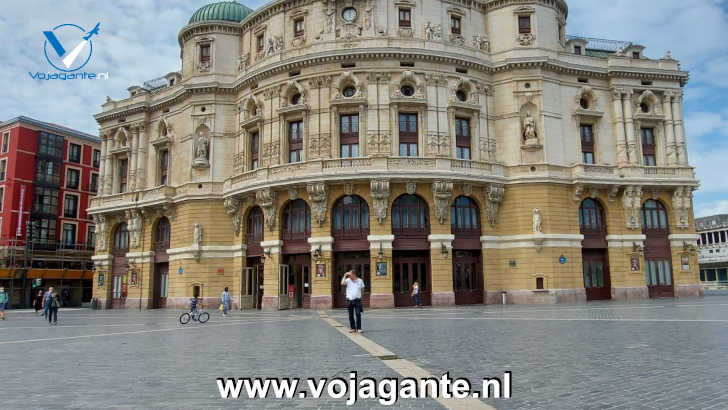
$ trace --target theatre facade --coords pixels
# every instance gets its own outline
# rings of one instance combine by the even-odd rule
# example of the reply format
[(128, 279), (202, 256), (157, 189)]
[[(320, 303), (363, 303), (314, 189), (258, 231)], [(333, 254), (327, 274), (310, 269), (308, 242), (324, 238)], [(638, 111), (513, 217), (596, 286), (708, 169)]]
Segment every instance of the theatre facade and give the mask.
[(236, 2), (209, 3), (196, 12), (178, 34), (182, 70), (131, 88), (127, 99), (106, 101), (97, 117), (103, 142), (100, 189), (89, 210), (97, 223), (93, 295), (99, 308), (182, 308), (194, 294), (214, 306), (223, 287), (229, 287), (236, 306), (249, 309), (328, 308), (345, 306), (345, 294), (339, 283), (344, 272), (354, 268), (365, 281), (364, 305), (372, 307), (412, 306), (411, 285), (418, 281), (426, 305), (578, 302), (701, 295), (691, 194), (699, 186), (688, 160), (681, 99), (688, 76), (667, 51), (659, 60), (646, 57), (644, 47), (628, 42), (566, 36), (567, 4), (562, 0), (336, 0), (276, 0), (254, 11)]

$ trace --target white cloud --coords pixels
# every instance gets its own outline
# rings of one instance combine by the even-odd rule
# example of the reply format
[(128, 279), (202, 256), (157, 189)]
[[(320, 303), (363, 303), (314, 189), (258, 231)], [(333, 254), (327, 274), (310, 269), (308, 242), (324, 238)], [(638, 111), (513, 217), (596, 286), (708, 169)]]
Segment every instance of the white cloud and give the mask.
[(719, 214), (728, 214), (728, 200), (719, 200), (715, 201), (712, 201), (699, 204), (696, 204), (695, 209), (695, 217), (704, 217)]

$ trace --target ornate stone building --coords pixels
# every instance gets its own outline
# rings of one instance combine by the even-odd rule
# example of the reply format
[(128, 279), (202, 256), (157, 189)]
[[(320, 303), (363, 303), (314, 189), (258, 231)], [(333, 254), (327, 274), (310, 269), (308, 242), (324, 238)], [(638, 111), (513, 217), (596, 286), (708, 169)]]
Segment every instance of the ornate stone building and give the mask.
[(194, 293), (214, 301), (228, 285), (238, 305), (245, 308), (338, 307), (346, 303), (338, 280), (347, 269), (357, 269), (367, 285), (364, 303), (374, 307), (408, 306), (411, 283), (418, 281), (426, 304), (501, 303), (503, 291), (509, 304), (701, 295), (697, 257), (684, 246), (697, 242), (692, 214), (692, 192), (699, 184), (688, 162), (681, 92), (689, 76), (668, 53), (660, 59), (647, 59), (641, 46), (630, 43), (566, 36), (567, 4), (562, 0), (275, 0), (255, 11), (231, 1), (203, 6), (179, 32), (182, 69), (130, 90), (128, 99), (107, 102), (96, 116), (103, 142), (102, 193), (91, 205), (97, 228), (94, 295), (104, 306), (183, 307)]

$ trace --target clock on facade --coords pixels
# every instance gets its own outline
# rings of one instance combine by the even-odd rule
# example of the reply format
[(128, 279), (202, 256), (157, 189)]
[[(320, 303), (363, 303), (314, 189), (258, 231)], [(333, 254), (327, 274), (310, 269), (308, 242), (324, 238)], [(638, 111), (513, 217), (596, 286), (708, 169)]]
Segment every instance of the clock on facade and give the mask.
[(357, 9), (352, 7), (348, 7), (343, 10), (342, 15), (343, 19), (348, 22), (353, 22), (356, 18), (358, 14)]

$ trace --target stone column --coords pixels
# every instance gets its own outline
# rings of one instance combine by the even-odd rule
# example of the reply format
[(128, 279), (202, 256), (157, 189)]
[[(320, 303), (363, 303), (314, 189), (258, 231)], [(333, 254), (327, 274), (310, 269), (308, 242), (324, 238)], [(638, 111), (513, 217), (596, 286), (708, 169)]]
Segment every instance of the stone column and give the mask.
[(262, 310), (275, 310), (279, 309), (279, 266), (281, 262), (281, 252), (283, 244), (282, 240), (274, 240), (270, 241), (265, 241), (261, 242), (265, 257), (264, 266), (264, 288), (262, 302)]
[(677, 155), (675, 138), (672, 105), (671, 101), (675, 94), (667, 91), (663, 97), (663, 111), (665, 115), (665, 127), (664, 125), (665, 133), (666, 157), (667, 166), (672, 166), (677, 164)]
[(146, 127), (142, 124), (139, 128), (138, 135), (137, 158), (136, 183), (136, 190), (142, 190), (147, 187), (147, 138)]
[(128, 192), (132, 192), (136, 190), (136, 181), (137, 159), (137, 152), (139, 132), (139, 128), (133, 127), (131, 134), (131, 141), (130, 148), (131, 148), (129, 165), (128, 174)]
[(677, 160), (677, 164), (683, 166), (688, 166), (688, 159), (684, 126), (683, 119), (682, 96), (682, 92), (679, 92), (672, 100), (673, 115), (675, 134)]
[[(308, 238), (308, 242), (311, 248), (310, 282), (308, 286), (312, 287), (310, 291), (311, 297), (311, 309), (316, 310), (327, 310), (333, 308), (332, 285), (332, 280), (336, 280), (333, 268), (333, 246), (334, 238), (330, 236), (326, 237), (312, 237)], [(324, 265), (326, 276), (320, 278), (317, 276), (318, 268), (320, 264)], [(316, 258), (317, 250), (319, 255)]]
[(107, 140), (107, 144), (106, 151), (104, 158), (104, 183), (102, 191), (104, 195), (108, 195), (112, 194), (114, 181), (113, 170), (112, 163), (113, 165), (113, 157), (111, 153), (111, 141)]
[(102, 137), (101, 151), (100, 155), (99, 172), (99, 176), (97, 184), (98, 195), (103, 195), (105, 188), (105, 178), (106, 180), (105, 171), (106, 156), (108, 143), (106, 137)]
[[(379, 235), (369, 235), (367, 238), (370, 244), (371, 274), (371, 282), (370, 287), (371, 291), (370, 298), (370, 307), (375, 308), (390, 308), (394, 307), (393, 279), (392, 278), (393, 272), (392, 268), (393, 260), (393, 247), (394, 235), (390, 234), (381, 234)], [(386, 274), (378, 274), (377, 269), (378, 263), (386, 264), (387, 269)]]
[(615, 122), (617, 150), (617, 165), (622, 166), (628, 164), (629, 160), (627, 152), (628, 151), (625, 138), (626, 138), (625, 133), (624, 114), (622, 96), (624, 90), (620, 89), (613, 89), (613, 106)]
[[(116, 192), (115, 191), (115, 185), (120, 182), (120, 170), (118, 164), (113, 164), (112, 168), (112, 183), (109, 188), (110, 190), (110, 194), (118, 193)], [(112, 160), (113, 162), (113, 158), (112, 156)]]
[(623, 96), (623, 104), (625, 111), (625, 118), (626, 136), (629, 160), (629, 164), (634, 165), (638, 165), (640, 162), (637, 157), (637, 149), (635, 137), (635, 133), (633, 115), (633, 98), (632, 100), (633, 90), (627, 90)]
[(455, 296), (453, 287), (452, 262), (452, 244), (455, 238), (453, 234), (434, 234), (427, 237), (430, 244), (431, 272), (431, 304), (434, 306), (450, 306), (455, 305)]

